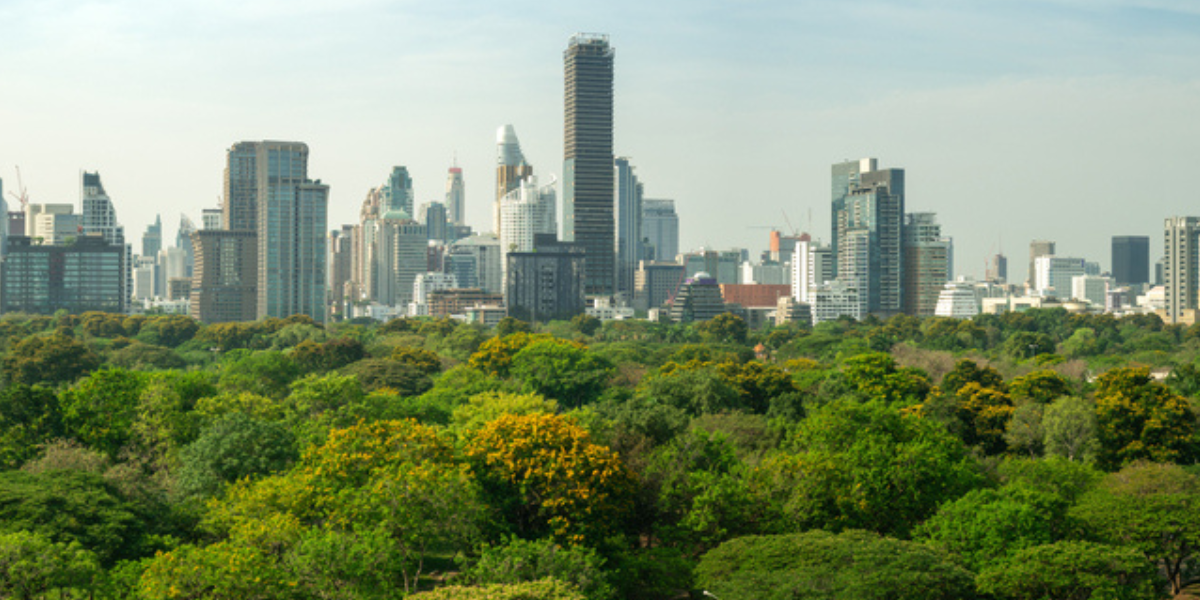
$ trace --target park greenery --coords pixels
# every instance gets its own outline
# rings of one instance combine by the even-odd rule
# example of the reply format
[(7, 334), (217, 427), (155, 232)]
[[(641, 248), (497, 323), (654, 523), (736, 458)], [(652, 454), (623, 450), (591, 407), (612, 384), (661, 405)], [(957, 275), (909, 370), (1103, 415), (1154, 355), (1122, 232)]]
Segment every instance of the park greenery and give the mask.
[(492, 329), (447, 319), (342, 322), (323, 326), (306, 317), (205, 325), (181, 316), (74, 314), (0, 316), (0, 598), (303, 600), (616, 599), (938, 599), (1053, 600), (1188, 598), (1200, 593), (1200, 326), (1167, 326), (1156, 316), (1085, 315), (1051, 309), (959, 319), (901, 317), (750, 329), (735, 314), (689, 325), (587, 318), (533, 325), (508, 318)]

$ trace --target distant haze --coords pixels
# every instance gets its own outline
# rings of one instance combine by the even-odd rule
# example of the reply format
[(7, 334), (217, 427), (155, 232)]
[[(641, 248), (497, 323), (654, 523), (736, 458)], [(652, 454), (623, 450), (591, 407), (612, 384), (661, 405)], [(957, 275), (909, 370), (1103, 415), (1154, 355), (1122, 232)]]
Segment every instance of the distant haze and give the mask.
[(1151, 261), (1161, 256), (1162, 219), (1173, 214), (1200, 214), (1200, 194), (1190, 180), (1200, 161), (1200, 4), (1187, 0), (1088, 0), (963, 2), (698, 0), (654, 2), (435, 2), (354, 0), (186, 1), (118, 0), (99, 2), (9, 0), (0, 7), (0, 171), (6, 193), (18, 189), (13, 165), (20, 165), (32, 202), (78, 202), (79, 170), (98, 170), (136, 249), (146, 226), (161, 212), (168, 246), (182, 211), (199, 223), (201, 209), (218, 205), (226, 149), (238, 140), (297, 139), (311, 146), (310, 175), (331, 185), (330, 229), (357, 220), (358, 206), (369, 188), (380, 184), (392, 165), (407, 165), (415, 180), (416, 204), (442, 198), (447, 170), (456, 155), (466, 179), (466, 220), (479, 231), (490, 228), (497, 126), (513, 123), (527, 158), (539, 175), (559, 174), (562, 166), (562, 49), (576, 31), (608, 33), (616, 53), (616, 152), (630, 157), (651, 198), (675, 198), (681, 221), (681, 247), (766, 249), (768, 227), (808, 229), (823, 240), (829, 237), (829, 164), (874, 155), (881, 166), (907, 169), (908, 211), (937, 211), (944, 233), (955, 238), (957, 273), (982, 275), (984, 259), (1003, 245), (1013, 281), (1023, 279), (1030, 238), (1056, 240), (1060, 255), (1080, 255), (1110, 268), (1109, 243), (1112, 235), (1151, 235)]

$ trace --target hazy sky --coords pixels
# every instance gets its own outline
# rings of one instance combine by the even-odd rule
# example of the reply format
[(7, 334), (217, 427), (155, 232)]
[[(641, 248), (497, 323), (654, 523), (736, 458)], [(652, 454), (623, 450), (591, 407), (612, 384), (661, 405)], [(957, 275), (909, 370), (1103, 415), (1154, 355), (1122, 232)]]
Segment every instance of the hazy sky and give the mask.
[(757, 1), (476, 2), (359, 0), (2, 0), (0, 8), (0, 170), (6, 192), (17, 189), (14, 165), (19, 165), (32, 202), (78, 202), (79, 170), (99, 170), (136, 250), (146, 225), (161, 212), (170, 242), (181, 212), (199, 222), (200, 209), (218, 206), (226, 148), (240, 140), (285, 139), (310, 144), (310, 176), (331, 184), (330, 228), (354, 221), (368, 188), (381, 184), (392, 165), (407, 165), (414, 177), (417, 203), (442, 198), (447, 168), (456, 154), (466, 176), (468, 224), (488, 230), (494, 189), (495, 129), (513, 123), (527, 157), (540, 175), (560, 174), (562, 162), (562, 51), (574, 31), (609, 33), (616, 52), (616, 152), (631, 157), (649, 197), (676, 199), (683, 247), (765, 249), (768, 226), (808, 230), (829, 239), (829, 164), (867, 156), (907, 170), (908, 211), (937, 211), (945, 234), (955, 237), (957, 272), (982, 276), (984, 258), (1002, 246), (1010, 258), (1010, 280), (1023, 277), (1031, 238), (1056, 239), (1060, 254), (1086, 257), (1108, 267), (1111, 235), (1152, 235), (1152, 260), (1161, 255), (1162, 218), (1174, 214), (1200, 215), (1200, 191), (1188, 177), (1200, 171), (1200, 3), (1193, 0)]

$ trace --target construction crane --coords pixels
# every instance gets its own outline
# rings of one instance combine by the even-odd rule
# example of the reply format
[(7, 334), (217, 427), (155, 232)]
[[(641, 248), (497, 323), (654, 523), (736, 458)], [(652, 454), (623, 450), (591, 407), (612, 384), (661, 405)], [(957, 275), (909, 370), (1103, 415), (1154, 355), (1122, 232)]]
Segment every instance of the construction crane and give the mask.
[(24, 212), (28, 204), (28, 195), (21, 176), (19, 166), (16, 166), (16, 170), (18, 181), (18, 192), (16, 193), (10, 191), (9, 195), (18, 200), (21, 205), (22, 212)]

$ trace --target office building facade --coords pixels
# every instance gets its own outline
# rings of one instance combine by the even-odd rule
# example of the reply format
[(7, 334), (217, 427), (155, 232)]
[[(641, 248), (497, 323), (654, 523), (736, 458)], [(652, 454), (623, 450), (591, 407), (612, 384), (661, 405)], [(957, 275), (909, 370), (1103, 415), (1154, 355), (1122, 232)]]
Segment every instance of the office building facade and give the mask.
[(1149, 254), (1150, 241), (1148, 236), (1113, 236), (1111, 246), (1111, 254), (1112, 276), (1118, 286), (1137, 285), (1144, 285), (1150, 283)]
[(676, 211), (674, 199), (642, 199), (642, 232), (646, 254), (643, 258), (659, 261), (674, 261), (679, 253), (679, 219)]
[(864, 160), (833, 165), (833, 224), (835, 277), (857, 292), (862, 312), (887, 317), (902, 312), (904, 300), (904, 282), (903, 277), (904, 255), (903, 235), (905, 208), (905, 173), (903, 169), (876, 169), (876, 159)]
[(616, 195), (614, 200), (616, 212), (616, 292), (631, 295), (633, 291), (634, 275), (639, 261), (644, 258), (642, 225), (643, 203), (643, 187), (627, 157), (615, 158), (614, 174)]
[(201, 230), (193, 233), (190, 237), (193, 247), (194, 266), (190, 289), (190, 315), (204, 323), (215, 323), (239, 321), (254, 321), (257, 317), (257, 279), (258, 257), (257, 235), (253, 231)]
[(535, 322), (544, 322), (552, 320), (568, 320), (584, 312), (586, 307), (585, 288), (587, 255), (581, 244), (558, 241), (554, 234), (536, 235), (533, 252), (511, 252), (507, 254), (507, 278), (505, 296), (509, 315), (524, 321)]
[(39, 244), (24, 236), (8, 237), (5, 259), (0, 265), (0, 308), (4, 312), (23, 312), (35, 314), (52, 314), (61, 309), (76, 315), (90, 311), (121, 313), (126, 311), (130, 294), (127, 286), (126, 245), (110, 243), (99, 235), (79, 235), (68, 243), (56, 245)]
[(950, 270), (952, 246), (949, 240), (941, 235), (941, 227), (937, 222), (935, 212), (910, 213), (905, 216), (904, 241), (904, 313), (916, 316), (934, 316), (939, 297), (951, 275)]

